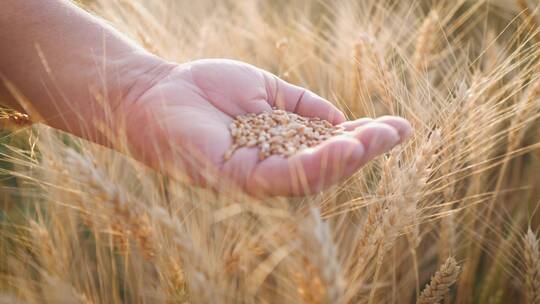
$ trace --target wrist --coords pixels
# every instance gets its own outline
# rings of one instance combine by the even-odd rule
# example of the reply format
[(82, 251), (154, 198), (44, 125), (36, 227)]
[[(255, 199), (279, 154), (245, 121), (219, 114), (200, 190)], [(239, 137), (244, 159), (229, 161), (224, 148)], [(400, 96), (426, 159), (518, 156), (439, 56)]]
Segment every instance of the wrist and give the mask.
[[(93, 79), (106, 79), (102, 83), (98, 83), (94, 89), (90, 88), (92, 100), (90, 102), (82, 101), (86, 104), (97, 104), (98, 111), (94, 105), (93, 110), (89, 109), (84, 115), (91, 120), (86, 122), (87, 125), (93, 125), (97, 132), (93, 132), (93, 135), (80, 134), (84, 137), (102, 144), (113, 147), (113, 145), (104, 133), (117, 132), (126, 128), (127, 118), (133, 111), (136, 106), (136, 102), (144, 93), (155, 85), (158, 81), (166, 76), (176, 65), (143, 50), (135, 50), (128, 54), (116, 55), (116, 58), (107, 58), (108, 67), (105, 70), (106, 76), (92, 75)], [(98, 100), (100, 95), (105, 97), (102, 101)], [(96, 73), (100, 73), (97, 69), (93, 69)], [(100, 130), (105, 126), (106, 130)]]

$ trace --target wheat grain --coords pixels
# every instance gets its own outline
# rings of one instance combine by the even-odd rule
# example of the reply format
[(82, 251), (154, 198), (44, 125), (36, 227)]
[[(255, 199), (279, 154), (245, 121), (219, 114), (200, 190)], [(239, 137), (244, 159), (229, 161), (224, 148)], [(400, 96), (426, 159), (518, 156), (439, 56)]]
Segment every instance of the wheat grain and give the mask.
[(332, 137), (343, 133), (343, 128), (333, 125), (329, 122), (316, 117), (314, 118), (307, 118), (284, 110), (274, 109), (273, 111), (256, 114), (251, 113), (244, 115), (237, 116), (234, 121), (230, 124), (229, 128), (233, 141), (231, 146), (224, 156), (225, 161), (230, 159), (236, 150), (243, 147), (257, 147), (259, 150), (259, 159), (262, 160), (272, 155), (279, 155), (287, 157), (307, 148), (313, 147)]

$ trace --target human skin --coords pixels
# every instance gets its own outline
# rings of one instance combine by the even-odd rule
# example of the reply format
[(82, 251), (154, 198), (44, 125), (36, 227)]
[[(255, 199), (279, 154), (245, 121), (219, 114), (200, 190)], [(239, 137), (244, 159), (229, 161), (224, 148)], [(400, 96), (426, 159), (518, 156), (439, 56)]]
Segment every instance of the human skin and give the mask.
[[(374, 119), (366, 118), (350, 121), (331, 103), (308, 90), (288, 83), (268, 72), (243, 62), (223, 59), (207, 59), (180, 64), (166, 61), (145, 51), (101, 20), (64, 0), (3, 0), (0, 5), (0, 76), (4, 84), (0, 84), (0, 99), (10, 106), (40, 117), (49, 125), (115, 148), (116, 142), (107, 139), (100, 126), (125, 131), (133, 156), (153, 167), (173, 175), (181, 170), (198, 183), (216, 186), (204, 172), (213, 172), (234, 182), (249, 193), (269, 195), (303, 195), (316, 192), (350, 176), (370, 160), (405, 140), (411, 133), (411, 127), (404, 118), (387, 116)], [(334, 137), (316, 147), (302, 151), (288, 158), (273, 156), (261, 161), (255, 148), (241, 148), (226, 162), (222, 157), (232, 142), (228, 127), (234, 116), (254, 112), (269, 111), (273, 106), (305, 116), (322, 118), (345, 127), (347, 134)], [(14, 89), (21, 92), (31, 104), (21, 103), (13, 95)]]

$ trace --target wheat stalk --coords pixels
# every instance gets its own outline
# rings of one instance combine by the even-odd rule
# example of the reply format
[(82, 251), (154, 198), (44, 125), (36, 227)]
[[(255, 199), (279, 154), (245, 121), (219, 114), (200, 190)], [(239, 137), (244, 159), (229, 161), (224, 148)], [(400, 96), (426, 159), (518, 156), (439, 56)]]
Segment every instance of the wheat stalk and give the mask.
[(535, 114), (540, 108), (538, 100), (540, 96), (540, 79), (536, 79), (529, 85), (523, 97), (519, 100), (515, 106), (515, 115), (512, 120), (509, 130), (508, 142), (509, 142), (507, 150), (510, 152), (519, 146), (531, 122), (531, 118), (536, 118)]
[(439, 247), (439, 256), (443, 257), (451, 255), (458, 242), (457, 237), (455, 233), (456, 229), (456, 221), (454, 211), (450, 210), (450, 208), (446, 208), (447, 210), (440, 220), (439, 229), (440, 230), (439, 237), (441, 243)]

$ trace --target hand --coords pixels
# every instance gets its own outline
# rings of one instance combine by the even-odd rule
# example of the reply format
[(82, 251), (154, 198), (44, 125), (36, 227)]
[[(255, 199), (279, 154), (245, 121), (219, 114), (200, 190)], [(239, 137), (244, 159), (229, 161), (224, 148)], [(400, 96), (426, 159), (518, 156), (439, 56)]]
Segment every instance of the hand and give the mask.
[[(153, 166), (173, 173), (178, 170), (174, 165), (180, 163), (193, 179), (202, 183), (210, 183), (207, 169), (217, 169), (218, 175), (229, 177), (249, 193), (276, 195), (302, 195), (316, 192), (351, 175), (374, 157), (389, 150), (410, 135), (411, 127), (406, 120), (396, 117), (382, 117), (374, 120), (366, 118), (348, 122), (342, 113), (329, 102), (309, 91), (290, 84), (267, 72), (247, 64), (230, 60), (215, 59), (196, 61), (172, 67), (167, 73), (135, 100), (125, 103), (123, 111), (127, 111), (127, 132), (130, 143), (134, 147), (138, 157)], [(334, 124), (341, 124), (348, 131), (346, 135), (337, 136), (314, 148), (302, 151), (288, 158), (274, 155), (264, 160), (259, 161), (257, 148), (241, 148), (226, 162), (223, 158), (232, 141), (228, 127), (235, 116), (252, 112), (270, 111), (273, 106), (305, 116), (323, 118)]]

